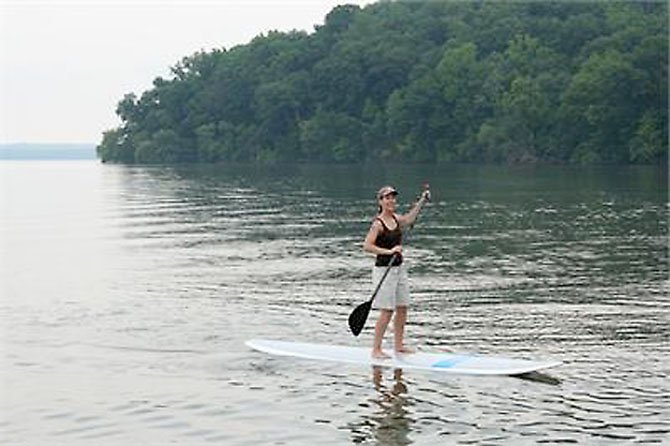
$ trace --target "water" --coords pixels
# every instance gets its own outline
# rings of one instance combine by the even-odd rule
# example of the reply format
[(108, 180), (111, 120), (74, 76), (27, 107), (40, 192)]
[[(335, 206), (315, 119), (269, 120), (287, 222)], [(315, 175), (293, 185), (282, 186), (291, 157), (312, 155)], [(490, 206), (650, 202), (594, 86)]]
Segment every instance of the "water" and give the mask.
[[(2, 231), (0, 323), (2, 335), (0, 443), (7, 444), (323, 444), (425, 445), (429, 444), (670, 443), (670, 307), (668, 271), (667, 173), (655, 168), (540, 168), (392, 166), (369, 171), (363, 167), (134, 167), (101, 165), (93, 161), (0, 163)], [(391, 182), (401, 191), (400, 206), (404, 211), (424, 179), (431, 182), (434, 200), (424, 212), (406, 246), (413, 296), (408, 333), (410, 344), (423, 349), (446, 348), (527, 358), (561, 360), (565, 364), (533, 378), (444, 376), (307, 361), (294, 361), (250, 351), (243, 341), (256, 337), (361, 345), (371, 344), (371, 323), (358, 339), (347, 332), (346, 319), (351, 309), (370, 295), (370, 259), (359, 249), (376, 207), (372, 196), (380, 185)]]

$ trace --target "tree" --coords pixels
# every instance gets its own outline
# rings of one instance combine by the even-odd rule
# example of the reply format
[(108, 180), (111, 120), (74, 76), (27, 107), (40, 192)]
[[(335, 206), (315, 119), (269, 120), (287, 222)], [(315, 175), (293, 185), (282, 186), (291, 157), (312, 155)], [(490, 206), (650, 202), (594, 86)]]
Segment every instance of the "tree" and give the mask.
[(611, 50), (604, 53), (591, 55), (574, 76), (565, 94), (564, 104), (568, 113), (573, 116), (573, 136), (579, 139), (575, 141), (577, 149), (575, 156), (578, 161), (619, 162), (628, 162), (628, 142), (635, 128), (635, 108), (630, 106), (636, 102), (642, 77), (641, 73), (633, 67), (626, 56), (615, 50)]
[(335, 7), (313, 33), (272, 31), (228, 50), (200, 51), (177, 62), (168, 78), (156, 77), (151, 88), (139, 95), (127, 93), (116, 107), (122, 125), (104, 133), (97, 152), (104, 162), (268, 162), (301, 161), (353, 162), (368, 161), (471, 162), (523, 163), (562, 162), (660, 163), (668, 157), (668, 7), (666, 2), (382, 2), (361, 7), (348, 5)]
[(342, 113), (319, 110), (312, 118), (301, 123), (300, 128), (300, 139), (303, 155), (307, 160), (317, 161), (354, 162), (360, 159), (362, 150), (362, 125), (358, 120)]

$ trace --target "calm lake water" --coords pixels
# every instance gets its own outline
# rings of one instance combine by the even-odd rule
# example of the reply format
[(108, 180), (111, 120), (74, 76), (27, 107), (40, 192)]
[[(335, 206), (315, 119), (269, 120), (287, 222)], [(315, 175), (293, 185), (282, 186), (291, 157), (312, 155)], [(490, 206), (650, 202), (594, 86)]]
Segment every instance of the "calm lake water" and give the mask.
[[(668, 195), (666, 170), (646, 167), (612, 168), (429, 166), (346, 167), (307, 166), (263, 168), (244, 166), (135, 167), (102, 165), (94, 161), (0, 162), (1, 268), (0, 442), (4, 444), (74, 444), (385, 445), (580, 443), (587, 444), (670, 443), (670, 311), (668, 257)], [(350, 311), (369, 296), (371, 259), (359, 248), (376, 209), (374, 193), (382, 184), (393, 183), (401, 192), (399, 202), (402, 212), (415, 197), (423, 180), (430, 180), (434, 200), (424, 211), (405, 248), (413, 293), (408, 332), (409, 343), (420, 349), (442, 349), (564, 361), (562, 365), (534, 378), (446, 376), (416, 371), (373, 370), (366, 367), (281, 358), (250, 351), (243, 341), (256, 337), (368, 346), (371, 342), (371, 322), (358, 339), (349, 335), (346, 320)]]

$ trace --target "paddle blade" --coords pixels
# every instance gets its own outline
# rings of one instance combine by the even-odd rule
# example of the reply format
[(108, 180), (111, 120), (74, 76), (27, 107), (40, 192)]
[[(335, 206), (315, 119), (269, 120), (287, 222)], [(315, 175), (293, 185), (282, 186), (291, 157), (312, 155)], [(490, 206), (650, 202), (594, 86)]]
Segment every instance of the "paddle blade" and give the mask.
[(364, 327), (366, 321), (368, 317), (372, 304), (372, 300), (369, 300), (357, 306), (352, 312), (349, 316), (348, 321), (350, 329), (354, 336), (358, 336)]

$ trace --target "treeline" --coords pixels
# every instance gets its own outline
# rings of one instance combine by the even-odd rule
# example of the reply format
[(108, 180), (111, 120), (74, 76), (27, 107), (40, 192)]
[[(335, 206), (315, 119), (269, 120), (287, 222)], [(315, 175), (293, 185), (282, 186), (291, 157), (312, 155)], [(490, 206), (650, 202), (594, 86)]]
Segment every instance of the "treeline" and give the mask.
[(658, 163), (668, 161), (668, 2), (489, 2), (431, 1), (427, 2), (381, 2), (363, 8), (347, 5), (334, 8), (312, 34), (272, 32), (235, 48), (196, 53), (173, 66), (171, 79), (156, 78), (153, 88), (140, 95), (127, 94), (116, 107), (122, 126), (105, 132), (97, 153), (104, 162), (149, 163), (213, 162), (226, 161), (259, 162), (303, 161), (330, 162), (406, 161), (419, 162), (568, 163)]

